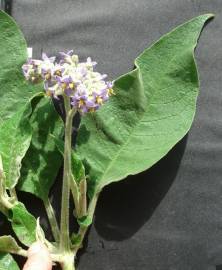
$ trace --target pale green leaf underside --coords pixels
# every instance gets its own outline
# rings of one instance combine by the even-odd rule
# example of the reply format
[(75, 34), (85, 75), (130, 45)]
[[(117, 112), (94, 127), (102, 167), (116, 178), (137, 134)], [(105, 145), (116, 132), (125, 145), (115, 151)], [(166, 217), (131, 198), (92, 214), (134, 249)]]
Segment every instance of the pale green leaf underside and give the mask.
[(9, 235), (4, 235), (6, 236), (1, 236), (0, 239), (0, 252), (16, 253), (17, 252), (21, 250), (21, 246), (20, 248), (17, 243), (13, 237)]
[(34, 216), (30, 214), (22, 203), (17, 203), (10, 211), (10, 215), (9, 220), (11, 221), (12, 227), (15, 233), (18, 238), (24, 245), (29, 246), (34, 242), (36, 241), (36, 237), (35, 232), (37, 224), (37, 222)]
[(0, 153), (2, 157), (3, 165), (4, 172), (6, 177), (5, 181), (6, 187), (10, 189), (14, 187), (19, 179), (20, 175), (21, 162), (25, 154), (29, 147), (31, 140), (32, 135), (32, 131), (31, 126), (29, 122), (29, 117), (32, 111), (31, 104), (31, 100), (9, 119), (5, 120), (1, 126), (0, 131)]
[(42, 85), (33, 85), (26, 81), (22, 73), (22, 65), (26, 62), (27, 58), (27, 48), (26, 43), (24, 37), (22, 33), (19, 29), (16, 23), (12, 18), (2, 11), (0, 11), (0, 57), (1, 61), (0, 76), (0, 123), (11, 116), (21, 108), (28, 100), (33, 94), (38, 92), (42, 90)]
[(193, 55), (193, 52), (202, 28), (207, 20), (212, 17), (212, 14), (207, 14), (195, 18), (170, 32), (149, 48), (144, 51), (135, 61), (136, 69), (118, 78), (115, 82), (114, 88), (116, 95), (112, 97), (97, 113), (83, 117), (77, 141), (77, 151), (84, 162), (90, 176), (89, 189), (89, 195), (92, 196), (95, 192), (99, 192), (105, 186), (112, 182), (122, 180), (128, 175), (138, 173), (149, 168), (164, 156), (188, 131), (192, 123), (195, 111), (199, 85), (197, 71)]
[(19, 268), (17, 264), (13, 258), (10, 254), (0, 253), (0, 270), (19, 270)]

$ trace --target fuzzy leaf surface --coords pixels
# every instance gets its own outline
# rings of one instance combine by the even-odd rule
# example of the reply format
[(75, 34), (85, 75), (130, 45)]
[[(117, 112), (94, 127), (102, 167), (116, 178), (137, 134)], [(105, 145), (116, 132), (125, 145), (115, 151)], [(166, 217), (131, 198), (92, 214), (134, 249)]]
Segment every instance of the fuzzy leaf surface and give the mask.
[(55, 179), (62, 162), (62, 158), (57, 148), (54, 140), (51, 135), (52, 134), (56, 137), (60, 136), (63, 128), (63, 124), (61, 119), (54, 107), (52, 100), (45, 98), (40, 101), (37, 105), (32, 115), (30, 120), (33, 130), (33, 134), (31, 144), (24, 159), (22, 164), (21, 177), (18, 184), (18, 188), (23, 191), (32, 193), (43, 200), (45, 200), (48, 196), (49, 191)]
[(22, 203), (18, 203), (10, 210), (10, 214), (9, 219), (11, 222), (13, 230), (18, 238), (24, 245), (29, 246), (34, 242), (36, 241), (36, 237), (35, 233), (37, 224), (37, 222), (34, 216), (30, 214)]
[(9, 119), (5, 120), (1, 126), (0, 131), (0, 153), (2, 157), (3, 167), (4, 172), (5, 176), (5, 183), (6, 187), (10, 189), (15, 187), (20, 176), (21, 163), (23, 158), (29, 147), (31, 141), (32, 135), (32, 130), (31, 126), (29, 122), (29, 118), (32, 111), (31, 102), (29, 102), (24, 106), (16, 113)]
[(198, 75), (194, 57), (194, 49), (201, 31), (206, 21), (214, 15), (206, 14), (195, 18), (181, 25), (162, 37), (153, 45), (136, 58), (134, 70), (118, 78), (114, 84), (115, 95), (95, 114), (87, 114), (82, 120), (77, 140), (77, 151), (84, 163), (86, 170), (90, 177), (89, 188), (89, 196), (92, 197), (96, 192), (100, 192), (104, 186), (123, 179), (127, 176), (136, 174), (149, 168), (166, 155), (175, 144), (184, 137), (190, 128), (194, 117), (199, 87)]
[(30, 97), (39, 92), (43, 90), (42, 84), (34, 85), (26, 81), (22, 73), (22, 65), (26, 62), (27, 58), (27, 47), (26, 42), (22, 33), (13, 18), (8, 15), (4, 12), (0, 10), (0, 57), (1, 61), (0, 76), (0, 124), (4, 120), (9, 118), (22, 107), (26, 104)]
[(5, 269), (10, 270), (8, 269), (13, 270), (20, 270), (16, 262), (10, 254), (2, 253), (0, 253), (0, 270), (7, 270)]
[(0, 239), (0, 252), (16, 253), (17, 252), (21, 249), (13, 237), (9, 235), (4, 235), (6, 236), (1, 236)]

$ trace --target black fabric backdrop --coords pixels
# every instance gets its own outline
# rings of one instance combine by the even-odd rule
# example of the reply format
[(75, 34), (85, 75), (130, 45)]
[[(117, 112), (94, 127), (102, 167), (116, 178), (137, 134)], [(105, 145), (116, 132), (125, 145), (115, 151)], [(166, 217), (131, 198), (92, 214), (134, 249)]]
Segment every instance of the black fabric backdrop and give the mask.
[[(12, 14), (23, 31), (29, 46), (33, 48), (35, 57), (39, 57), (42, 50), (52, 55), (59, 51), (72, 49), (83, 58), (90, 56), (98, 62), (98, 70), (108, 74), (112, 79), (133, 69), (133, 61), (138, 54), (164, 34), (179, 24), (199, 14), (212, 12), (217, 15), (205, 28), (202, 33), (196, 53), (201, 85), (196, 116), (190, 132), (169, 154), (148, 171), (106, 188), (100, 198), (96, 213), (95, 222), (91, 229), (78, 263), (78, 269), (115, 270), (222, 270), (222, 264), (222, 94), (222, 73), (221, 69), (222, 59), (222, 0), (216, 0), (100, 0), (74, 0), (17, 0), (13, 1)], [(28, 208), (37, 216), (43, 213), (42, 203), (30, 195), (26, 196), (20, 192), (20, 197), (24, 199)], [(58, 210), (60, 201), (57, 194), (51, 197), (54, 205)], [(60, 188), (59, 176), (54, 191), (58, 192)], [(44, 227), (47, 227), (46, 217), (41, 220)], [(0, 234), (6, 233), (8, 229), (4, 226)]]

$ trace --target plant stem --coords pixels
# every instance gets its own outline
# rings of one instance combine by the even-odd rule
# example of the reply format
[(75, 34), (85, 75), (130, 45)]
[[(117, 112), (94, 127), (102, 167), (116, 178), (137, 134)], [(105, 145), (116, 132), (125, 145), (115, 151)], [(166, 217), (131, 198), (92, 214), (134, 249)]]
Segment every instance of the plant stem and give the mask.
[[(88, 209), (88, 216), (91, 218), (93, 218), (95, 211), (99, 195), (99, 193), (97, 193), (97, 195), (96, 193), (92, 199), (91, 199)], [(81, 247), (82, 247), (85, 236), (90, 226), (86, 227), (84, 227), (80, 226), (78, 233), (78, 234), (81, 238), (81, 240), (79, 244), (74, 248), (75, 254), (76, 254)]]
[(19, 200), (18, 199), (17, 195), (16, 190), (17, 189), (13, 188), (9, 190), (10, 195), (13, 199), (14, 198), (15, 201)]
[(45, 201), (44, 199), (44, 204), (48, 218), (51, 228), (52, 232), (54, 238), (57, 243), (59, 242), (60, 234), (59, 228), (58, 225), (54, 211), (54, 210), (50, 202), (49, 198), (48, 197)]
[(65, 256), (64, 254), (64, 260), (62, 264), (61, 265), (62, 269), (65, 270), (75, 270), (74, 260), (75, 256), (72, 254)]
[(70, 187), (73, 199), (74, 200), (75, 210), (76, 217), (79, 217), (80, 216), (79, 211), (80, 213), (79, 206), (80, 208), (79, 201), (79, 193), (77, 184), (72, 174), (71, 178)]
[(79, 201), (80, 207), (80, 217), (88, 215), (87, 214), (87, 184), (86, 179), (82, 179), (79, 185), (80, 195), (80, 203)]
[(64, 157), (63, 179), (62, 194), (61, 213), (60, 230), (61, 228), (60, 241), (60, 249), (64, 251), (69, 251), (70, 249), (69, 234), (69, 205), (70, 189), (71, 167), (71, 149), (72, 127), (72, 122), (74, 114), (74, 110), (71, 110), (70, 102), (70, 98), (64, 95), (64, 103), (66, 112), (65, 133)]

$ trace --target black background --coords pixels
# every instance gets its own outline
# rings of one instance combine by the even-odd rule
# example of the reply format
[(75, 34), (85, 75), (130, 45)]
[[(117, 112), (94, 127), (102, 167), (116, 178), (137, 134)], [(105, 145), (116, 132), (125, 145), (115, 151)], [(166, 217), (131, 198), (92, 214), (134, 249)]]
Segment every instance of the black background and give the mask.
[[(85, 244), (85, 249), (79, 257), (78, 270), (101, 270), (222, 270), (222, 101), (222, 13), (222, 0), (129, 0), (68, 0), (13, 0), (12, 14), (20, 26), (27, 40), (28, 46), (33, 47), (35, 57), (40, 57), (41, 49), (51, 56), (59, 51), (73, 49), (83, 59), (89, 55), (98, 62), (97, 70), (108, 74), (113, 79), (133, 68), (133, 61), (138, 54), (164, 34), (179, 24), (197, 15), (205, 13), (215, 13), (216, 17), (205, 28), (201, 36), (196, 53), (201, 85), (196, 116), (190, 132), (169, 154), (149, 170), (119, 183), (111, 185), (104, 190), (98, 204), (95, 220)], [(43, 211), (42, 204), (29, 194), (25, 199), (27, 207), (33, 210), (36, 216), (42, 215)], [(52, 198), (55, 207), (59, 209), (60, 200), (57, 194)], [(59, 191), (60, 177), (58, 177), (54, 191)], [(43, 226), (47, 228), (46, 219), (42, 217)], [(7, 227), (2, 227), (1, 234), (6, 233)], [(24, 193), (19, 196), (24, 199)]]

